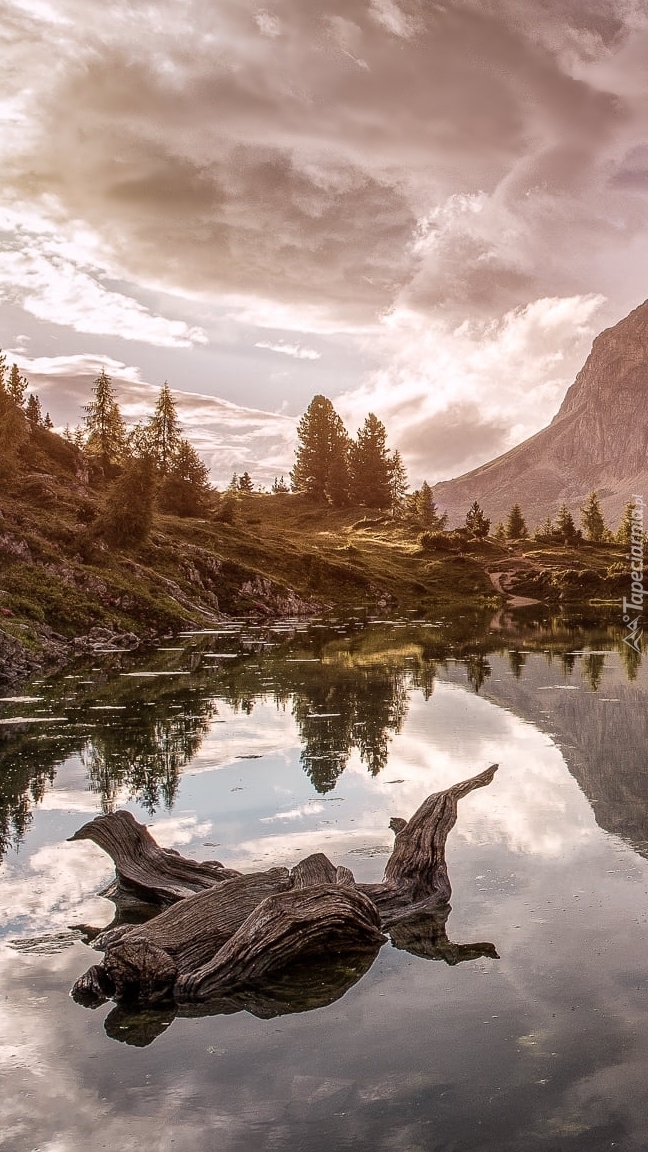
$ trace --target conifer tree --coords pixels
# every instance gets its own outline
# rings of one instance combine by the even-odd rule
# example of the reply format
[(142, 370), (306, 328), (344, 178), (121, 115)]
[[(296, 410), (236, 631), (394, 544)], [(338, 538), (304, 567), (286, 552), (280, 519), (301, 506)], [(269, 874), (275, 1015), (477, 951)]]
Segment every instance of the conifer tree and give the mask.
[(180, 437), (171, 468), (161, 487), (158, 500), (162, 509), (180, 516), (199, 516), (206, 510), (208, 498), (211, 492), (208, 469), (188, 440)]
[(290, 476), (293, 491), (309, 495), (319, 503), (326, 503), (334, 498), (339, 502), (343, 502), (346, 481), (345, 472), (349, 440), (348, 435), (330, 400), (322, 395), (316, 395), (299, 422), (297, 433), (299, 442)]
[(28, 422), (32, 429), (41, 427), (43, 422), (41, 405), (38, 396), (34, 393), (30, 393), (27, 399), (25, 407), (25, 411)]
[(180, 440), (180, 428), (175, 401), (166, 380), (159, 395), (153, 415), (149, 421), (148, 431), (154, 462), (162, 476), (166, 476), (171, 469), (174, 456)]
[(408, 498), (407, 503), (408, 511), (423, 529), (435, 531), (443, 531), (447, 523), (447, 513), (439, 514), (438, 508), (434, 499), (433, 491), (427, 481), (423, 481), (421, 488), (412, 493)]
[(632, 542), (633, 529), (635, 522), (633, 515), (636, 506), (633, 501), (629, 501), (626, 505), (616, 535), (617, 542), (628, 545)]
[(465, 523), (468, 530), (472, 535), (478, 538), (483, 538), (487, 536), (490, 529), (491, 521), (485, 515), (477, 501), (474, 501), (467, 513)]
[(516, 539), (525, 539), (528, 535), (527, 526), (519, 504), (515, 503), (510, 510), (506, 526), (506, 537), (511, 540)]
[(572, 515), (564, 502), (560, 507), (558, 512), (556, 521), (555, 532), (562, 541), (566, 544), (574, 543), (579, 538), (579, 533), (575, 526)]
[(28, 383), (26, 379), (20, 372), (17, 365), (13, 363), (7, 383), (7, 391), (14, 403), (21, 407), (24, 405), (25, 395), (25, 391)]
[(113, 484), (108, 494), (105, 510), (100, 522), (100, 527), (108, 539), (118, 545), (128, 546), (140, 543), (146, 539), (152, 525), (155, 493), (155, 468), (151, 455), (146, 455), (129, 460), (123, 472)]
[(503, 543), (506, 539), (506, 528), (503, 522), (499, 521), (493, 533), (494, 537), (499, 543)]
[(547, 516), (543, 523), (536, 528), (534, 534), (534, 539), (541, 541), (547, 541), (551, 540), (555, 533), (555, 529), (551, 517)]
[(129, 431), (126, 438), (126, 442), (125, 453), (127, 457), (133, 458), (152, 455), (152, 449), (149, 431), (149, 426), (138, 421)]
[(386, 431), (384, 425), (374, 414), (370, 412), (359, 431), (355, 442), (351, 444), (350, 458), (351, 466), (351, 496), (353, 502), (376, 508), (388, 508), (391, 502), (390, 461), (386, 446)]
[(273, 494), (285, 494), (289, 492), (289, 489), (285, 481), (283, 474), (279, 479), (276, 475), (271, 489)]
[(7, 478), (14, 474), (18, 467), (19, 455), (20, 448), (27, 438), (27, 428), (25, 416), (10, 394), (6, 384), (6, 363), (3, 355), (0, 350), (0, 477)]
[(249, 472), (245, 471), (240, 477), (238, 483), (238, 488), (241, 493), (246, 494), (251, 494), (254, 490), (253, 482)]
[(395, 450), (392, 455), (389, 463), (390, 471), (390, 478), (391, 500), (392, 508), (397, 509), (402, 508), (405, 503), (409, 487), (406, 469), (399, 450)]
[(581, 524), (586, 536), (589, 541), (598, 542), (602, 541), (606, 535), (606, 527), (597, 493), (595, 491), (591, 491), (584, 506), (581, 510)]
[(86, 448), (88, 455), (96, 458), (104, 468), (109, 468), (120, 461), (124, 452), (126, 441), (125, 425), (117, 402), (114, 396), (111, 380), (103, 369), (94, 382), (93, 387), (94, 399), (85, 406)]
[(346, 436), (337, 438), (333, 445), (328, 469), (327, 488), (327, 496), (331, 504), (338, 508), (346, 506), (350, 501), (350, 478), (348, 441)]

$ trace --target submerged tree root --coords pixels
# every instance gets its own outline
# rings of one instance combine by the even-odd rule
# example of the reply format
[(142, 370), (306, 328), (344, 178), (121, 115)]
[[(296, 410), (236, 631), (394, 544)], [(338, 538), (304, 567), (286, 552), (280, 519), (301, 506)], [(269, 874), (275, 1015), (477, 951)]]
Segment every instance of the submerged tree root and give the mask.
[[(480, 956), (498, 957), (491, 943), (460, 945), (449, 942), (445, 930), (451, 891), (445, 859), (446, 838), (456, 820), (458, 800), (492, 781), (497, 764), (481, 773), (428, 797), (408, 821), (394, 817), (395, 844), (380, 884), (357, 884), (349, 868), (338, 868), (322, 854), (311, 855), (289, 871), (282, 867), (243, 876), (217, 862), (195, 863), (157, 845), (145, 827), (124, 811), (99, 817), (80, 828), (71, 839), (91, 839), (107, 852), (115, 863), (117, 878), (109, 892), (119, 911), (116, 923), (91, 941), (105, 956), (76, 981), (71, 993), (77, 1001), (91, 1007), (113, 997), (127, 1013), (129, 1004), (135, 1007), (166, 1005), (164, 1028), (176, 1004), (184, 1014), (230, 1012), (244, 1008), (262, 1017), (318, 1006), (338, 998), (366, 971), (390, 932), (394, 945), (419, 955), (453, 964)], [(143, 924), (119, 923), (120, 908), (127, 908), (130, 916), (139, 901), (143, 910), (153, 905), (164, 909)], [(147, 1043), (136, 1026), (132, 1043)], [(159, 1034), (150, 1022), (143, 1034)]]

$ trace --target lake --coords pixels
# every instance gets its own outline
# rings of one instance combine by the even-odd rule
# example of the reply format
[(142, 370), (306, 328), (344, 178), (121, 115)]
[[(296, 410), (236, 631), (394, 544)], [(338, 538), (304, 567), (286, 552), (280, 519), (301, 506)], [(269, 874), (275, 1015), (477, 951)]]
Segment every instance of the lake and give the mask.
[[(435, 620), (322, 619), (312, 623), (235, 621), (210, 632), (174, 637), (147, 654), (100, 651), (62, 676), (42, 678), (0, 701), (0, 956), (0, 1146), (12, 1152), (79, 1152), (88, 1148), (239, 1152), (330, 1152), (331, 1148), (407, 1152), (646, 1149), (648, 1127), (648, 670), (626, 645), (614, 620), (550, 617), (527, 612)], [(110, 923), (115, 907), (99, 894), (115, 874), (110, 860), (93, 843), (67, 841), (76, 829), (102, 811), (127, 807), (161, 843), (197, 860), (216, 858), (243, 871), (287, 864), (320, 849), (363, 881), (378, 881), (393, 844), (390, 817), (409, 817), (426, 796), (494, 763), (501, 765), (492, 784), (462, 799), (446, 855), (453, 891), (445, 945), (427, 957), (385, 943), (371, 967), (329, 1005), (260, 1019), (249, 1011), (199, 1017), (160, 1011), (143, 1020), (110, 1002), (91, 1012), (71, 1000), (69, 988), (98, 955), (86, 942), (88, 928)]]

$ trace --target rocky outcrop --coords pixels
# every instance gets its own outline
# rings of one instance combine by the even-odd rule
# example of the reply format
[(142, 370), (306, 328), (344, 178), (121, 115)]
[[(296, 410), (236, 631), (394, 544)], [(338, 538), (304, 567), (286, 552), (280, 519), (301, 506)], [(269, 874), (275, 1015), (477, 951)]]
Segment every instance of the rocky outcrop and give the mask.
[(591, 353), (550, 425), (512, 450), (469, 473), (434, 487), (438, 505), (448, 511), (450, 523), (462, 523), (467, 509), (476, 498), (493, 521), (505, 518), (514, 502), (520, 502), (530, 528), (552, 515), (563, 501), (577, 514), (590, 490), (597, 490), (606, 519), (615, 527), (627, 502), (634, 493), (648, 495), (648, 300), (613, 327), (604, 331), (594, 341)]

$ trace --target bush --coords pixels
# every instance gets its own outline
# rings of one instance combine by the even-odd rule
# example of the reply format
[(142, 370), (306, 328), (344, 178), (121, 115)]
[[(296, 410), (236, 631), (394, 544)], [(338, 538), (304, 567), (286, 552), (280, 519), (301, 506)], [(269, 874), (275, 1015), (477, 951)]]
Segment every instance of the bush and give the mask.
[(422, 549), (426, 551), (453, 552), (460, 551), (463, 547), (465, 543), (465, 533), (436, 531), (427, 530), (420, 533), (417, 538), (417, 542)]
[(237, 510), (236, 500), (230, 495), (226, 495), (221, 496), (215, 515), (215, 519), (219, 522), (231, 525), (235, 523)]

